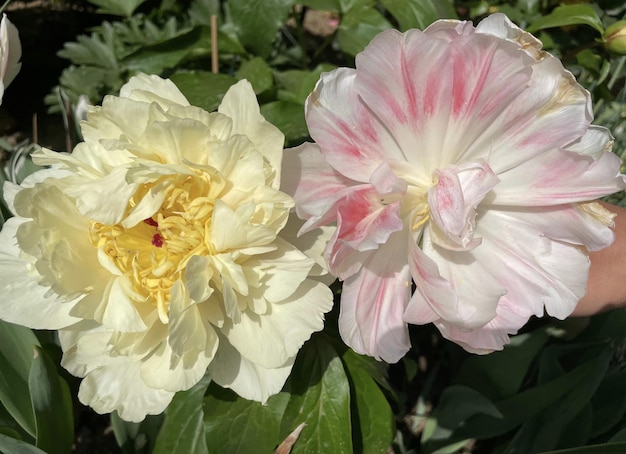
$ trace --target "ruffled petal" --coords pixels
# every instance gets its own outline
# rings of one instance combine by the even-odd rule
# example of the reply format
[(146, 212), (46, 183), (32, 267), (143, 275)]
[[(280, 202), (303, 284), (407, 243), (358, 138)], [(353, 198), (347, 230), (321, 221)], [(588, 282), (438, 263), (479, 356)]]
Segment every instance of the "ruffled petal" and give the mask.
[(305, 280), (294, 293), (284, 300), (271, 305), (271, 310), (266, 314), (256, 314), (251, 311), (243, 312), (240, 323), (226, 322), (221, 330), (222, 335), (228, 339), (228, 343), (238, 350), (240, 354), (264, 368), (271, 368), (280, 367), (290, 360), (313, 332), (323, 329), (324, 313), (329, 311), (332, 306), (332, 294), (329, 288), (319, 282), (309, 280)]
[(381, 123), (360, 99), (354, 83), (356, 71), (348, 68), (340, 68), (334, 71), (322, 74), (314, 90), (308, 98), (306, 104), (306, 118), (311, 136), (321, 148), (325, 158), (332, 167), (348, 178), (362, 182), (367, 182), (371, 174), (386, 159), (395, 160), (403, 157), (397, 145)]
[(343, 284), (339, 326), (340, 333), (345, 343), (358, 353), (372, 356), (390, 363), (397, 362), (410, 348), (407, 323), (402, 319), (411, 294), (411, 279), (406, 256), (406, 235), (400, 232), (395, 234), (366, 260), (359, 272), (348, 278)]
[(262, 115), (251, 84), (246, 80), (241, 80), (229, 88), (218, 108), (219, 112), (232, 118), (232, 133), (245, 135), (253, 142), (256, 148), (269, 163), (272, 174), (270, 182), (270, 186), (277, 190), (280, 186), (280, 173), (283, 150), (284, 136), (278, 128), (266, 121)]
[(208, 372), (213, 380), (221, 386), (231, 389), (244, 398), (265, 403), (270, 396), (279, 393), (291, 371), (295, 357), (291, 358), (279, 367), (271, 368), (265, 368), (256, 363), (245, 358), (229, 343), (226, 337), (220, 336), (220, 347), (213, 362), (208, 366)]
[(300, 218), (307, 221), (301, 229), (302, 233), (333, 221), (336, 219), (336, 203), (350, 191), (349, 187), (356, 182), (343, 176), (336, 171), (327, 163), (318, 146), (310, 143), (306, 143), (294, 148), (285, 150), (282, 175), (282, 190), (293, 196), (296, 202), (296, 212)]

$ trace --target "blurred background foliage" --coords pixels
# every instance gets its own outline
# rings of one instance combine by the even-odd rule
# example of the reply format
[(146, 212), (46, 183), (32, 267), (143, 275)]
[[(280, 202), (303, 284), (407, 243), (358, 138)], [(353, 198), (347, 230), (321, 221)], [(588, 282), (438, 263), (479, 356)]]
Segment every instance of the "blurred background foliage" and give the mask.
[[(336, 309), (329, 315), (325, 331), (317, 334), (302, 348), (285, 389), (264, 405), (244, 400), (204, 379), (189, 391), (179, 393), (165, 413), (131, 425), (113, 414), (100, 416), (76, 402), (78, 380), (59, 367), (61, 353), (55, 336), (0, 322), (0, 451), (10, 453), (120, 452), (125, 453), (243, 453), (272, 452), (284, 441), (282, 453), (511, 453), (626, 453), (626, 311), (618, 310), (593, 317), (557, 321), (549, 319), (532, 320), (504, 351), (477, 357), (442, 339), (433, 326), (410, 327), (414, 349), (398, 364), (386, 365), (348, 350), (338, 337)], [(266, 118), (284, 131), (287, 147), (308, 140), (303, 107), (321, 72), (354, 64), (354, 56), (378, 33), (389, 28), (424, 28), (439, 18), (477, 21), (491, 13), (502, 12), (540, 38), (546, 50), (553, 52), (592, 94), (596, 123), (611, 128), (615, 137), (614, 151), (623, 158), (626, 151), (626, 22), (626, 4), (620, 0), (599, 0), (595, 2), (538, 0), (479, 1), (435, 0), (60, 0), (47, 2), (49, 10), (80, 11), (84, 27), (55, 50), (63, 60), (62, 71), (46, 89), (45, 106), (63, 140), (50, 143), (60, 151), (81, 140), (78, 125), (87, 104), (98, 104), (106, 94), (116, 94), (123, 83), (139, 71), (171, 78), (193, 104), (214, 111), (228, 87), (244, 77), (252, 83)], [(38, 145), (38, 126), (16, 122), (0, 142), (5, 161), (0, 178), (17, 182), (36, 169), (27, 157)], [(46, 31), (54, 30), (52, 15), (37, 29), (15, 20), (25, 42), (24, 68), (19, 77), (32, 87), (47, 70), (45, 55), (29, 55), (28, 41), (46, 40)], [(9, 88), (2, 110), (9, 110), (27, 92), (17, 83)], [(10, 2), (5, 10), (13, 21), (30, 2)], [(608, 201), (625, 206), (625, 194), (615, 194)], [(21, 101), (20, 111), (32, 112), (36, 109)], [(297, 437), (287, 438), (302, 423), (306, 424)], [(37, 73), (26, 64), (37, 59)], [(217, 28), (211, 28), (211, 16), (217, 18)]]

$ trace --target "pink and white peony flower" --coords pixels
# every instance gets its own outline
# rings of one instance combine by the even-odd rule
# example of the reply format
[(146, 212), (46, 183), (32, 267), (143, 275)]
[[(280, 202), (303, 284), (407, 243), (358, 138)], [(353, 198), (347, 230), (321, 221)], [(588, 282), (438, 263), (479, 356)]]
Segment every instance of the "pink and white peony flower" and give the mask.
[(0, 104), (1, 104), (5, 89), (14, 79), (21, 68), (21, 63), (20, 61), (22, 53), (21, 44), (17, 28), (8, 20), (6, 14), (2, 14), (2, 19), (0, 22)]
[(394, 363), (410, 348), (407, 324), (434, 323), (444, 336), (468, 350), (481, 353), (501, 349), (532, 315), (567, 318), (585, 292), (589, 266), (588, 252), (607, 247), (613, 240), (612, 215), (597, 204), (583, 203), (625, 188), (619, 158), (611, 152), (612, 138), (606, 129), (592, 125), (590, 96), (554, 56), (541, 50), (541, 43), (498, 13), (477, 24), (448, 20), (438, 21), (423, 31), (383, 31), (356, 58), (356, 69), (338, 69), (323, 75), (306, 103), (306, 118), (314, 144), (307, 143), (286, 152), (282, 186), (295, 197), (298, 215), (306, 220), (302, 232), (334, 222), (337, 228), (324, 253), (332, 273), (343, 280), (340, 319), (341, 336), (355, 351)]
[[(212, 380), (248, 399), (262, 401), (280, 391), (291, 370), (297, 351), (313, 332), (322, 330), (324, 315), (332, 306), (332, 294), (326, 285), (309, 277), (318, 273), (318, 263), (282, 237), (294, 199), (279, 190), (284, 135), (262, 117), (251, 84), (242, 80), (229, 89), (216, 113), (191, 106), (171, 81), (139, 74), (122, 87), (120, 97), (106, 96), (101, 107), (91, 107), (87, 121), (82, 124), (83, 141), (68, 155), (45, 150), (34, 155), (35, 162), (53, 167), (33, 173), (21, 186), (5, 183), (5, 197), (14, 214), (0, 233), (0, 319), (39, 329), (59, 329), (64, 368), (82, 379), (78, 398), (102, 414), (116, 410), (122, 418), (133, 422), (164, 411), (176, 392), (190, 388), (208, 371)], [(314, 241), (307, 240), (312, 251), (317, 247)]]

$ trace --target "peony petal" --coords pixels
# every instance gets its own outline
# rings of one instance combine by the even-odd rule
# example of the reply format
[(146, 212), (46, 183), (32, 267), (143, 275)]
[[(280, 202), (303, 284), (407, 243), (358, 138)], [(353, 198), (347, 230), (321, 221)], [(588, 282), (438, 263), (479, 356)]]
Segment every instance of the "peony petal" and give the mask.
[(291, 371), (295, 357), (291, 358), (280, 367), (270, 368), (265, 368), (252, 361), (245, 358), (231, 345), (225, 337), (220, 336), (220, 347), (214, 361), (208, 366), (208, 371), (213, 381), (223, 387), (230, 388), (243, 398), (258, 401), (265, 403), (270, 396), (279, 393)]
[(35, 259), (21, 252), (17, 244), (16, 236), (19, 226), (28, 221), (18, 217), (13, 217), (6, 221), (0, 233), (0, 286), (3, 290), (3, 297), (0, 301), (0, 310), (3, 320), (36, 329), (60, 329), (75, 323), (80, 320), (69, 314), (76, 301), (65, 301), (50, 294), (50, 287), (39, 285), (38, 281), (40, 277), (35, 269)]
[(257, 149), (268, 162), (272, 171), (274, 172), (270, 186), (277, 190), (280, 186), (280, 173), (283, 150), (284, 136), (280, 130), (265, 119), (260, 113), (260, 109), (251, 84), (246, 80), (241, 80), (229, 88), (218, 108), (219, 112), (232, 118), (232, 133), (245, 135), (252, 141)]
[(450, 283), (440, 275), (436, 265), (417, 245), (414, 241), (410, 241), (409, 248), (409, 266), (415, 287), (415, 291), (406, 309), (403, 317), (406, 322), (414, 324), (426, 324), (441, 318), (447, 321), (461, 325), (464, 323), (463, 317), (460, 313), (458, 298)]
[(293, 196), (296, 202), (296, 211), (299, 217), (307, 221), (301, 229), (301, 233), (318, 227), (336, 219), (336, 209), (335, 204), (351, 190), (346, 188), (355, 183), (337, 172), (327, 163), (317, 145), (306, 143), (295, 148), (285, 150), (282, 179), (282, 190)]
[[(492, 273), (491, 257), (487, 254), (479, 259), (476, 254), (484, 249), (484, 244), (470, 251), (455, 251), (439, 247), (433, 242), (431, 228), (427, 227), (424, 231), (422, 239), (422, 250), (426, 256), (434, 262), (438, 269), (440, 276), (450, 283), (455, 292), (458, 299), (456, 313), (452, 320), (464, 329), (472, 329), (483, 325), (496, 316), (497, 303), (507, 290)], [(433, 307), (433, 310), (438, 311), (443, 315), (446, 311), (455, 310), (451, 307), (446, 308), (443, 304), (438, 308)], [(452, 302), (449, 295), (447, 301), (448, 307)], [(429, 272), (434, 273), (434, 269)]]
[(292, 358), (312, 333), (323, 328), (324, 313), (330, 310), (332, 306), (332, 294), (329, 288), (321, 283), (311, 280), (304, 280), (294, 293), (284, 300), (271, 305), (271, 310), (265, 315), (256, 314), (250, 311), (243, 312), (240, 323), (234, 323), (227, 321), (221, 331), (231, 345), (244, 357), (264, 368), (275, 368), (280, 367)]
[[(490, 210), (482, 214), (479, 230), (483, 237), (483, 242), (480, 247), (474, 250), (476, 259), (485, 265), (489, 274), (499, 281), (507, 291), (506, 297), (513, 304), (528, 307), (533, 315), (542, 316), (545, 309), (549, 315), (562, 319), (571, 314), (580, 298), (585, 295), (589, 264), (587, 253), (583, 249), (550, 239), (539, 228), (542, 222), (538, 222), (537, 226), (524, 222), (528, 217), (524, 214), (520, 215), (515, 211), (500, 211)], [(543, 215), (540, 211), (537, 216)]]
[(403, 156), (393, 139), (379, 121), (359, 98), (354, 82), (356, 71), (348, 68), (340, 68), (329, 73), (323, 73), (314, 90), (308, 97), (305, 108), (307, 123), (311, 136), (321, 148), (325, 158), (332, 167), (348, 178), (366, 183), (373, 171), (386, 159), (401, 159)]
[(475, 223), (475, 209), (485, 196), (497, 183), (498, 179), (485, 161), (473, 162), (469, 161), (458, 166), (454, 165), (435, 171), (436, 184), (428, 192), (428, 201), (432, 218), (445, 235), (452, 243), (468, 249), (477, 245), (473, 238)]
[(611, 153), (605, 153), (596, 159), (589, 156), (565, 150), (553, 150), (499, 175), (501, 182), (494, 190), (493, 205), (518, 206), (544, 206), (564, 204), (595, 199), (626, 188), (626, 181), (620, 173), (621, 160), (615, 155)]
[(148, 75), (140, 73), (132, 78), (120, 88), (120, 98), (127, 98), (134, 101), (144, 102), (149, 103), (156, 102), (164, 108), (167, 108), (172, 103), (188, 107), (189, 103), (172, 81), (168, 79), (163, 79), (155, 75)]
[(410, 347), (407, 324), (402, 318), (410, 297), (411, 281), (407, 259), (403, 253), (406, 249), (406, 235), (399, 232), (394, 235), (364, 262), (359, 272), (349, 277), (343, 284), (339, 326), (340, 334), (345, 343), (358, 353), (367, 354), (391, 363), (396, 362), (407, 352)]

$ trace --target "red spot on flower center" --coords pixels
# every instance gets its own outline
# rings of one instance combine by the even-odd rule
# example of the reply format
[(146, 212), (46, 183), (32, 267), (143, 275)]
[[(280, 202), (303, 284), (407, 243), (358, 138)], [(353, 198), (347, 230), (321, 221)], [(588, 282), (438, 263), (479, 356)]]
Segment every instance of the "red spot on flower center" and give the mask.
[(155, 227), (158, 227), (158, 223), (156, 221), (151, 218), (148, 218), (142, 221), (148, 225)]
[(152, 238), (151, 244), (155, 246), (155, 247), (159, 247), (159, 248), (163, 246), (164, 239), (159, 233), (155, 233)]

